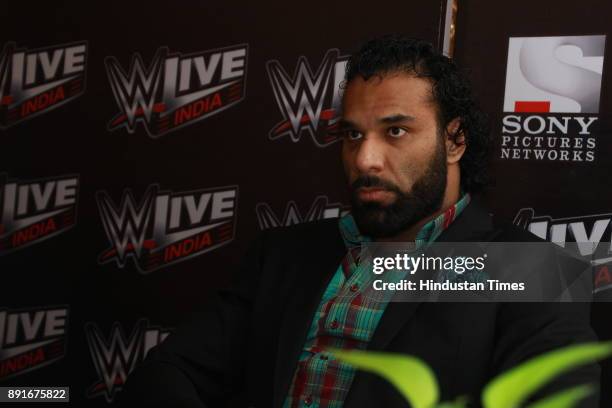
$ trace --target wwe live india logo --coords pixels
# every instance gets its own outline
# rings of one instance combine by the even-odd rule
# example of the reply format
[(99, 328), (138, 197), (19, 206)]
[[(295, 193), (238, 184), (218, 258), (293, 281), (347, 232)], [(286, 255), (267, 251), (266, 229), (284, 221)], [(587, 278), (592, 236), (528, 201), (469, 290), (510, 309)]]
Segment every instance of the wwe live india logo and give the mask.
[(186, 54), (169, 52), (168, 48), (163, 47), (158, 50), (150, 65), (146, 67), (139, 53), (134, 54), (128, 71), (125, 71), (115, 57), (110, 56), (105, 59), (106, 69), (115, 100), (120, 111), (108, 124), (109, 132), (123, 127), (130, 133), (134, 133), (138, 123), (142, 124), (150, 137), (157, 138), (180, 128), (193, 124), (227, 109), (243, 100), (245, 95), (248, 45), (242, 44), (224, 48)]
[(611, 213), (562, 218), (554, 218), (548, 215), (536, 215), (534, 208), (523, 208), (518, 211), (513, 223), (527, 230), (537, 236), (564, 248), (569, 247), (580, 256), (589, 258), (593, 269), (593, 279), (594, 293), (612, 289), (612, 217)]
[(87, 51), (87, 42), (78, 42), (34, 49), (17, 48), (14, 42), (6, 44), (0, 56), (0, 129), (4, 129), (47, 112), (65, 104), (83, 94), (85, 90), (85, 78)]
[(0, 174), (0, 256), (40, 242), (65, 232), (76, 224), (77, 205), (79, 178), (75, 175), (70, 175), (32, 180), (12, 180), (5, 174)]
[(96, 196), (99, 211), (110, 246), (99, 256), (99, 263), (104, 264), (114, 260), (121, 269), (125, 266), (128, 257), (133, 259), (139, 272), (145, 274), (169, 265), (186, 260), (218, 248), (232, 241), (235, 234), (238, 188), (234, 186), (181, 192), (161, 191), (157, 184), (150, 186), (140, 200), (136, 199), (131, 189), (124, 190), (121, 200), (117, 205), (106, 191), (99, 191)]
[(68, 307), (64, 306), (50, 307), (14, 310), (6, 309), (0, 309), (0, 381), (38, 369), (60, 360), (64, 357), (66, 350), (66, 333), (68, 314)]

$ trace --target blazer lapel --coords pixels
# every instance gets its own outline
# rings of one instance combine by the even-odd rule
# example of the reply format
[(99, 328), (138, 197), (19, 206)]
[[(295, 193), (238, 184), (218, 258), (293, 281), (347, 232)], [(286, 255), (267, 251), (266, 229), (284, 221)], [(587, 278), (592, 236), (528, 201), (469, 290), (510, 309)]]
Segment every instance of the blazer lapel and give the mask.
[(287, 394), (303, 346), (313, 317), (323, 295), (325, 289), (341, 262), (346, 252), (345, 246), (339, 231), (337, 220), (329, 223), (326, 230), (317, 229), (319, 235), (311, 237), (304, 237), (304, 245), (298, 253), (299, 259), (292, 259), (290, 264), (293, 271), (289, 271), (295, 278), (293, 285), (293, 290), (285, 311), (281, 328), (275, 372), (274, 391), (274, 407), (281, 407)]
[[(492, 227), (490, 216), (479, 206), (478, 202), (472, 201), (464, 210), (462, 214), (439, 236), (436, 242), (456, 242), (475, 241), (486, 236), (488, 231), (491, 231)], [(391, 301), (387, 307), (375, 332), (369, 345), (369, 349), (376, 350), (384, 349), (402, 327), (414, 314), (422, 302), (417, 301), (413, 302), (395, 302)]]

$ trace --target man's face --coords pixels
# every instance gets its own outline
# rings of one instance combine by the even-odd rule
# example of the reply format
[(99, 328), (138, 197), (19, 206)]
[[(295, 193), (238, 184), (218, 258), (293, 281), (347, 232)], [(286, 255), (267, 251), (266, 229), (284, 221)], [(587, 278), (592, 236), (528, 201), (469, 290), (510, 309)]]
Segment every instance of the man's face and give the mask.
[(372, 237), (391, 237), (408, 228), (440, 209), (446, 188), (446, 176), (447, 172), (445, 143), (438, 128), (436, 106), (431, 93), (431, 85), (427, 80), (404, 73), (390, 73), (381, 77), (374, 76), (366, 80), (359, 76), (353, 79), (346, 88), (343, 99), (343, 115), (341, 124), (343, 136), (342, 156), (344, 168), (350, 185), (353, 214), (361, 232)]

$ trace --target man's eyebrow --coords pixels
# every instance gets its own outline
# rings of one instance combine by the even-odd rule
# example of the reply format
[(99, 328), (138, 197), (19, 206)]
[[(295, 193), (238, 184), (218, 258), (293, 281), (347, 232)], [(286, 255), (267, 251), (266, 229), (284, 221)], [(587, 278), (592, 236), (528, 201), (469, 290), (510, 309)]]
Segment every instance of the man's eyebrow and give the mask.
[(399, 114), (395, 114), (384, 117), (378, 119), (378, 122), (384, 124), (389, 124), (407, 121), (411, 121), (415, 120), (415, 117), (409, 115)]
[(356, 128), (356, 124), (349, 120), (342, 118), (339, 122), (339, 127), (342, 128)]

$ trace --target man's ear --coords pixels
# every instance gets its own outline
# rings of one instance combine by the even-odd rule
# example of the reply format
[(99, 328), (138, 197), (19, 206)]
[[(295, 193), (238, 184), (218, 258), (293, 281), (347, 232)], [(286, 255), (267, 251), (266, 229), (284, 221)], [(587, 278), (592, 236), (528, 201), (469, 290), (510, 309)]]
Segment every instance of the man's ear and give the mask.
[(445, 131), (446, 143), (446, 148), (447, 164), (453, 164), (459, 162), (464, 153), (466, 149), (465, 134), (462, 132), (457, 135), (455, 134), (458, 132), (460, 125), (460, 118), (458, 117), (450, 121), (446, 127)]

